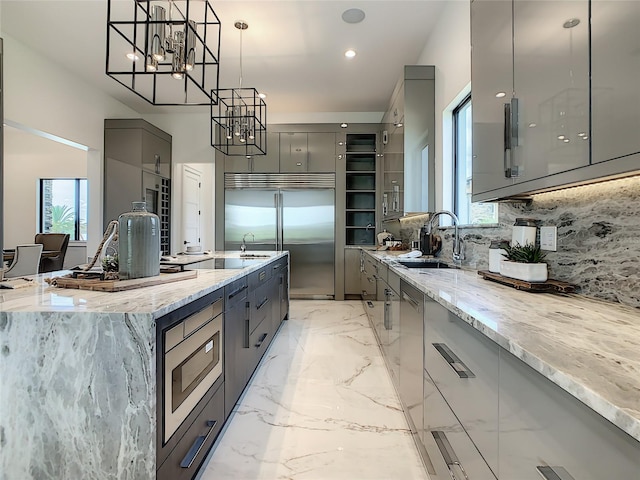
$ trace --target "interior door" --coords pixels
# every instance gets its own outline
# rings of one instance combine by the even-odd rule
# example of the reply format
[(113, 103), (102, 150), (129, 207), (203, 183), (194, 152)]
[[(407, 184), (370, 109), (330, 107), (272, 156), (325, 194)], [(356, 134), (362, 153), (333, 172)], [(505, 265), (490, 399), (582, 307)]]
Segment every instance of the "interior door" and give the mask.
[(201, 216), (200, 199), (200, 191), (201, 179), (200, 172), (184, 166), (183, 172), (182, 193), (183, 200), (182, 205), (182, 235), (184, 244), (199, 245), (201, 241), (200, 234), (200, 220)]

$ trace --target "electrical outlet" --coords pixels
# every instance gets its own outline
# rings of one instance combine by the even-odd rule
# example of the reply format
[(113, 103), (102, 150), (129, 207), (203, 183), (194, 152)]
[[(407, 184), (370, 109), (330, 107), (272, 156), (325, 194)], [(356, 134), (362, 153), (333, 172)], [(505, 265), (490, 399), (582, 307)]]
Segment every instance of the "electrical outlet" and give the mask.
[(557, 251), (557, 226), (541, 226), (540, 229), (540, 249), (548, 251)]

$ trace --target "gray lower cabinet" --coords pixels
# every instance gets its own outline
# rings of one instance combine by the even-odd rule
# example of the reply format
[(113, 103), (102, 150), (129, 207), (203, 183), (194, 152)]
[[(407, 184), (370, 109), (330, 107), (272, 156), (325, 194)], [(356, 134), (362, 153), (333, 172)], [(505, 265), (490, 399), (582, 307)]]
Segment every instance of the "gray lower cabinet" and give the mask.
[(370, 255), (363, 253), (363, 261), (361, 265), (360, 280), (360, 291), (363, 301), (374, 300), (376, 296), (376, 281), (375, 276), (377, 273), (377, 261), (375, 260)]
[(344, 295), (352, 298), (356, 296), (360, 298), (361, 291), (360, 288), (361, 258), (362, 254), (360, 249), (352, 248), (344, 248)]
[(525, 480), (555, 479), (596, 480), (621, 479), (640, 479), (640, 443), (577, 400), (510, 353), (502, 348), (500, 352), (499, 425), (499, 478)]
[(400, 356), (400, 277), (390, 269), (387, 274), (387, 279), (385, 287), (385, 298), (383, 318), (384, 333), (383, 336), (385, 341), (382, 345), (383, 352), (390, 371), (393, 382), (397, 389), (399, 385)]
[(245, 277), (226, 286), (224, 291), (225, 295), (224, 340), (225, 346), (224, 350), (225, 400), (225, 417), (228, 417), (240, 396), (248, 380), (248, 371), (247, 366), (250, 360), (249, 335), (249, 323), (250, 305), (248, 299), (248, 279)]
[(499, 346), (432, 299), (427, 296), (425, 300), (424, 321), (424, 430), (422, 439), (439, 478), (460, 478), (462, 470), (472, 479), (495, 480), (498, 470), (498, 390)]
[(399, 394), (406, 410), (407, 416), (412, 423), (411, 427), (416, 436), (421, 434), (423, 423), (423, 339), (424, 333), (423, 328), (424, 294), (401, 279), (400, 286), (400, 327), (399, 350)]

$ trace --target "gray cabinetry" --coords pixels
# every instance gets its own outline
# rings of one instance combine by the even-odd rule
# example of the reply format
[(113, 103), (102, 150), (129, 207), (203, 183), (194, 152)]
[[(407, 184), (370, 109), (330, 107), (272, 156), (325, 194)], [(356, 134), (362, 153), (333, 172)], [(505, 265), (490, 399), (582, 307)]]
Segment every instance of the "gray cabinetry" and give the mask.
[(362, 259), (360, 277), (360, 291), (362, 299), (365, 303), (366, 308), (366, 301), (374, 300), (376, 296), (376, 280), (375, 276), (377, 273), (377, 262), (369, 255), (361, 251)]
[(377, 221), (376, 217), (377, 181), (377, 135), (373, 133), (348, 133), (346, 139), (345, 182), (346, 186), (345, 203), (346, 207), (345, 218), (346, 227), (345, 236), (347, 245), (374, 245)]
[(105, 147), (104, 170), (103, 227), (104, 229), (111, 220), (117, 219), (120, 214), (131, 210), (133, 201), (146, 201), (147, 210), (159, 216), (161, 225), (161, 251), (166, 254), (170, 253), (170, 216), (171, 136), (156, 127), (141, 119), (106, 119), (104, 134)]
[(594, 412), (507, 351), (502, 349), (500, 353), (499, 426), (499, 478), (505, 479), (532, 480), (566, 478), (579, 480), (636, 479), (640, 477), (640, 443)]
[(399, 350), (399, 394), (404, 406), (413, 431), (416, 435), (420, 435), (423, 428), (423, 342), (424, 334), (423, 322), (424, 302), (424, 294), (401, 279), (400, 286), (400, 327)]
[(384, 160), (383, 165), (382, 214), (384, 219), (402, 216), (405, 211), (427, 211), (435, 208), (435, 85), (435, 70), (434, 66), (410, 65), (404, 67), (403, 75), (395, 88), (388, 108), (383, 117), (383, 128), (386, 133), (383, 143)]
[(228, 417), (241, 394), (248, 380), (248, 365), (251, 351), (249, 347), (249, 323), (250, 307), (248, 299), (248, 280), (246, 276), (226, 286), (224, 290), (225, 296), (224, 341), (225, 346), (224, 350), (225, 394), (225, 417)]
[[(450, 449), (458, 458), (459, 463), (471, 478), (492, 480), (498, 475), (498, 388), (499, 348), (497, 344), (484, 336), (435, 301), (427, 297), (425, 301), (424, 366), (424, 427), (423, 442), (436, 468), (446, 472), (456, 469), (451, 465), (447, 465), (447, 454), (442, 449), (443, 444), (449, 443)], [(449, 423), (443, 422), (443, 418), (448, 418)]]
[(361, 258), (363, 254), (360, 249), (352, 248), (346, 248), (344, 251), (344, 275), (345, 295), (350, 296), (356, 296), (360, 299), (361, 291), (360, 285), (361, 263)]
[(640, 42), (636, 26), (640, 20), (640, 5), (630, 1), (615, 2), (582, 0), (554, 2), (475, 0), (471, 3), (473, 110), (473, 202), (520, 196), (570, 185), (589, 183), (607, 177), (635, 174), (639, 169), (640, 141), (635, 133), (640, 127), (640, 95), (636, 87), (640, 70), (635, 53)]
[(252, 156), (248, 157), (244, 156), (224, 156), (225, 168), (225, 172), (242, 173), (275, 173), (279, 172), (280, 150), (280, 134), (276, 132), (268, 132), (266, 135), (267, 146), (267, 155)]
[[(640, 79), (640, 63), (638, 59), (638, 48), (640, 48), (640, 32), (638, 28), (640, 21), (640, 1), (619, 1), (591, 0), (591, 72), (592, 88), (591, 92), (592, 106), (592, 163), (600, 162), (640, 153), (640, 90), (638, 86)], [(640, 164), (640, 157), (635, 160)]]
[(385, 341), (382, 345), (383, 352), (388, 366), (391, 372), (391, 377), (397, 389), (399, 385), (400, 352), (400, 277), (390, 269), (387, 274), (387, 279), (384, 292), (385, 296), (383, 319), (383, 326), (386, 332), (382, 335)]
[(307, 172), (308, 153), (307, 132), (284, 132), (280, 134), (280, 172), (286, 173)]
[(335, 172), (336, 166), (336, 134), (331, 132), (309, 132), (307, 135), (307, 143), (308, 157), (307, 172), (328, 173)]

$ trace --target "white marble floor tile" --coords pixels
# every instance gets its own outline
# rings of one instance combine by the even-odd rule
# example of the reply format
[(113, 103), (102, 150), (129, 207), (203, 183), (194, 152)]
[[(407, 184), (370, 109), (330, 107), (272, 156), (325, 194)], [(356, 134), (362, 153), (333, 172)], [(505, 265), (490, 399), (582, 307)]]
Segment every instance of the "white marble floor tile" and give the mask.
[(204, 466), (200, 480), (273, 480), (278, 479), (347, 480), (424, 480), (428, 479), (410, 434), (396, 394), (360, 302), (308, 301), (291, 301), (290, 320), (284, 323), (237, 407), (223, 436), (217, 443)]

